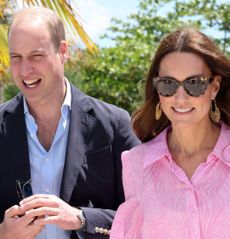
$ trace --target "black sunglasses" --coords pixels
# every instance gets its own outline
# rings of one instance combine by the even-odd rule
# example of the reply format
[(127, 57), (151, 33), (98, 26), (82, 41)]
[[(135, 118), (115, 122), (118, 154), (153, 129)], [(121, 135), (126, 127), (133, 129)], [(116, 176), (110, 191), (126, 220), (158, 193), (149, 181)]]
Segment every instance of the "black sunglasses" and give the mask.
[(16, 180), (16, 188), (17, 194), (19, 199), (21, 200), (27, 197), (32, 195), (33, 194), (32, 192), (31, 179), (25, 182), (21, 182), (20, 180)]
[(172, 77), (154, 77), (153, 80), (153, 84), (156, 89), (161, 96), (168, 97), (173, 96), (176, 92), (179, 87), (180, 86), (184, 86), (183, 87), (187, 94), (193, 97), (198, 97), (203, 94), (204, 94), (209, 84), (212, 82), (213, 78), (211, 75), (211, 77), (199, 76), (192, 76), (185, 79), (185, 80), (181, 82)]

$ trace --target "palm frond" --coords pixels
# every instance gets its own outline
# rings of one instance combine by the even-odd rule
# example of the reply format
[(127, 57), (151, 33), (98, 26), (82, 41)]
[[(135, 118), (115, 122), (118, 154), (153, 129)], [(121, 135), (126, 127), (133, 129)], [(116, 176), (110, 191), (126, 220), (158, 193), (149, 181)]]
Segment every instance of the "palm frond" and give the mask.
[(7, 32), (3, 25), (0, 25), (0, 80), (7, 81), (8, 77), (8, 73), (7, 73), (9, 65), (9, 58), (8, 49), (7, 36)]
[(97, 48), (96, 46), (87, 34), (83, 28), (81, 24), (77, 18), (78, 14), (66, 0), (43, 0), (39, 1), (35, 0), (24, 0), (29, 6), (36, 5), (41, 5), (43, 6), (51, 9), (58, 13), (58, 14), (63, 21), (66, 27), (69, 31), (69, 35), (67, 35), (71, 38), (72, 42), (76, 43), (77, 39), (77, 35), (79, 36), (85, 45), (92, 53), (96, 53), (97, 52)]

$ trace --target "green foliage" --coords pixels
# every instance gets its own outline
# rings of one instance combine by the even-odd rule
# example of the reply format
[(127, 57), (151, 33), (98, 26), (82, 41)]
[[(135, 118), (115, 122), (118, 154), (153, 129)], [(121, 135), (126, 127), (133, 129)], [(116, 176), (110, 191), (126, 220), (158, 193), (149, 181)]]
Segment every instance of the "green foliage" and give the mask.
[(19, 89), (13, 84), (9, 84), (5, 87), (4, 92), (4, 97), (5, 101), (9, 100), (19, 92)]
[[(88, 53), (83, 52), (82, 57), (78, 57), (78, 60), (74, 61), (71, 66), (67, 64), (66, 72), (66, 76), (76, 85), (82, 90), (92, 96), (117, 105), (128, 110), (132, 110), (130, 103), (134, 101), (138, 93), (137, 84), (144, 77), (143, 72), (146, 72), (147, 64), (146, 59), (150, 59), (150, 54), (151, 50), (147, 47), (142, 49), (131, 49), (129, 45), (112, 48), (107, 48), (101, 49), (99, 54), (97, 56), (93, 56)], [(73, 72), (73, 68), (75, 68), (74, 74)]]

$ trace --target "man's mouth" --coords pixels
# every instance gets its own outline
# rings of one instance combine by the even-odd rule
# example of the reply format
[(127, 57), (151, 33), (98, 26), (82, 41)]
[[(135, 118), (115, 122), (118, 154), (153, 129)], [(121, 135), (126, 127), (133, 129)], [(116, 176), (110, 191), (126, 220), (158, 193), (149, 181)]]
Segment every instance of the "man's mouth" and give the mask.
[(30, 80), (24, 80), (23, 82), (27, 87), (32, 88), (36, 86), (41, 80), (42, 79), (34, 79)]

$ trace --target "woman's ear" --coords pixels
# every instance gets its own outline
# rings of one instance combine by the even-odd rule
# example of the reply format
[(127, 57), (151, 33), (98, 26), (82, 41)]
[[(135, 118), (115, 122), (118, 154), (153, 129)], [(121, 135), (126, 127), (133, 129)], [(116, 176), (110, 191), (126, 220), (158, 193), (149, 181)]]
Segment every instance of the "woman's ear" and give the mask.
[(218, 75), (215, 75), (213, 81), (213, 88), (212, 99), (216, 99), (215, 98), (220, 88), (221, 80), (222, 80), (222, 76)]

